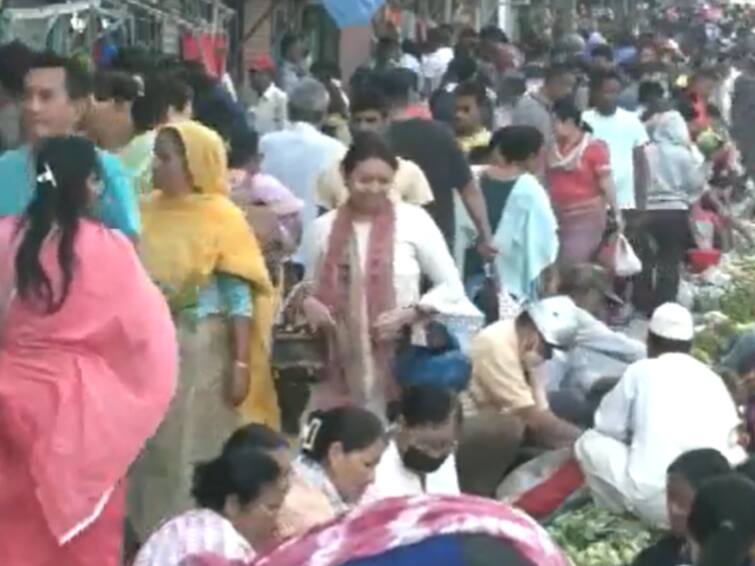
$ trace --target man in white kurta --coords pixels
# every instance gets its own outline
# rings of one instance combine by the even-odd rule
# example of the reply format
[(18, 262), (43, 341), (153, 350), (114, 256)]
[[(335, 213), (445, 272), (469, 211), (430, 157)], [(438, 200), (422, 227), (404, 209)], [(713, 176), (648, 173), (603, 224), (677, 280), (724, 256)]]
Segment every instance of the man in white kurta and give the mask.
[(703, 448), (717, 449), (735, 464), (746, 456), (738, 443), (737, 430), (740, 422), (734, 402), (722, 379), (707, 367), (688, 354), (694, 334), (692, 315), (678, 304), (668, 303), (656, 309), (650, 324), (648, 340), (649, 359), (640, 361), (630, 366), (618, 384), (603, 400), (595, 416), (594, 428), (583, 435), (575, 445), (575, 453), (592, 493), (599, 502), (616, 512), (631, 512), (651, 525), (668, 528), (665, 487), (667, 467), (678, 457), (687, 451)]
[(453, 454), (449, 455), (437, 471), (423, 475), (407, 468), (402, 459), (398, 446), (393, 440), (384, 452), (375, 474), (375, 481), (366, 494), (365, 499), (371, 501), (392, 497), (412, 496), (425, 494), (440, 495), (460, 495), (459, 481), (456, 466), (456, 459)]
[(460, 407), (455, 394), (442, 388), (430, 386), (414, 386), (405, 389), (400, 400), (400, 414), (394, 437), (383, 454), (375, 472), (375, 480), (364, 496), (364, 503), (382, 499), (426, 494), (441, 495), (460, 495), (460, 490), (454, 451), (456, 447), (459, 433)]

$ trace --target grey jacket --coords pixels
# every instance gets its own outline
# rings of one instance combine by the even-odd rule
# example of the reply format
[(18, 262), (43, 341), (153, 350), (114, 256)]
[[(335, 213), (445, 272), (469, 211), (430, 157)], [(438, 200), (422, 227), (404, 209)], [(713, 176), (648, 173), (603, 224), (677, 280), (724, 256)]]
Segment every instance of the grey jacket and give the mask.
[(650, 133), (652, 142), (646, 149), (651, 175), (651, 183), (648, 193), (648, 209), (685, 209), (702, 194), (705, 187), (705, 179), (702, 163), (695, 157), (687, 125), (678, 111), (668, 111), (659, 115), (650, 123)]

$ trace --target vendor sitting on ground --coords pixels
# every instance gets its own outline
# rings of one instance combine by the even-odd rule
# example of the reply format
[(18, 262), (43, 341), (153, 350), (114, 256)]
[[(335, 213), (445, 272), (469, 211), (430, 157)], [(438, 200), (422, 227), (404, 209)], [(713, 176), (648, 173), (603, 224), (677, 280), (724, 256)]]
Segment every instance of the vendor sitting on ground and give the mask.
[(538, 448), (551, 449), (571, 446), (581, 433), (577, 427), (557, 417), (551, 410), (548, 403), (543, 365), (552, 355), (554, 348), (567, 349), (572, 346), (578, 327), (578, 309), (571, 299), (561, 296), (545, 299), (527, 306), (517, 318), (498, 322), (484, 329), (472, 342), (469, 355), (474, 369), (469, 389), (463, 394), (464, 424), (460, 446), (457, 454), (461, 487), (463, 492), (483, 496), (493, 496), (505, 473), (515, 461), (526, 432), (528, 445)]
[(696, 492), (708, 480), (731, 473), (731, 466), (724, 456), (715, 449), (701, 449), (687, 452), (675, 460), (668, 469), (667, 480), (667, 506), (671, 527), (671, 532), (646, 549), (635, 560), (631, 566), (683, 566), (692, 562), (687, 542), (687, 521)]
[(746, 434), (745, 444), (750, 453), (755, 452), (755, 332), (750, 331), (740, 336), (727, 356), (722, 360), (719, 369), (728, 379), (728, 383), (733, 390), (738, 405), (744, 407), (744, 425), (743, 430)]
[(410, 386), (402, 392), (398, 419), (394, 434), (375, 471), (375, 480), (362, 501), (367, 502), (386, 498), (427, 494), (440, 495), (459, 495), (460, 491), (456, 465), (455, 453), (460, 427), (460, 407), (455, 393), (436, 386)]
[(739, 418), (735, 404), (723, 380), (710, 369), (689, 355), (695, 333), (691, 313), (679, 304), (667, 303), (656, 309), (650, 322), (647, 342), (649, 359), (635, 363), (628, 369), (617, 385), (603, 400), (595, 416), (595, 427), (583, 435), (575, 444), (575, 454), (593, 494), (599, 503), (618, 513), (629, 511), (652, 526), (669, 527), (665, 493), (667, 468), (674, 460), (687, 451), (700, 448), (716, 448), (734, 464), (743, 459), (744, 453), (738, 442)]
[(603, 322), (608, 315), (609, 303), (621, 304), (621, 300), (612, 292), (612, 281), (607, 271), (602, 267), (591, 264), (580, 264), (560, 270), (559, 294), (569, 296), (579, 308), (579, 328), (573, 348), (566, 351), (556, 352), (552, 360), (547, 363), (548, 397), (552, 409), (559, 417), (584, 427), (591, 427), (593, 415), (604, 392), (617, 382), (629, 365), (646, 357), (646, 347), (644, 343), (612, 330)]

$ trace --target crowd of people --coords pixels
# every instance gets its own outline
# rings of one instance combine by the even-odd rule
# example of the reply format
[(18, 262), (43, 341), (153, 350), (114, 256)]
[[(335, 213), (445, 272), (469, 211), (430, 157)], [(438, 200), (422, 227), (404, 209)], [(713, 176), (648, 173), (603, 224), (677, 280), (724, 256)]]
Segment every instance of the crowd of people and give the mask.
[[(281, 42), (281, 60), (260, 53), (247, 65), (253, 101), (247, 108), (227, 84), (208, 75), (200, 64), (123, 51), (102, 68), (14, 43), (0, 47), (0, 472), (0, 562), (9, 566), (117, 566), (408, 564), (566, 566), (567, 558), (533, 519), (552, 514), (582, 486), (599, 505), (669, 533), (635, 559), (635, 566), (744, 566), (755, 563), (754, 411), (745, 409), (755, 370), (755, 349), (738, 357), (739, 390), (691, 355), (695, 332), (694, 314), (677, 302), (681, 276), (698, 251), (727, 251), (738, 235), (752, 239), (733, 205), (753, 196), (755, 146), (749, 126), (755, 94), (755, 17), (748, 11), (661, 14), (653, 33), (607, 39), (596, 29), (562, 39), (546, 52), (513, 45), (500, 29), (433, 28), (422, 47), (389, 33), (377, 40), (374, 57), (343, 84), (336, 64), (307, 64), (306, 41), (292, 34)], [(577, 470), (566, 482), (544, 482), (545, 497), (504, 497), (500, 491), (530, 462), (563, 453), (562, 470)], [(702, 41), (680, 47), (676, 35), (702, 24)], [(648, 328), (645, 341), (627, 335), (629, 322)]]

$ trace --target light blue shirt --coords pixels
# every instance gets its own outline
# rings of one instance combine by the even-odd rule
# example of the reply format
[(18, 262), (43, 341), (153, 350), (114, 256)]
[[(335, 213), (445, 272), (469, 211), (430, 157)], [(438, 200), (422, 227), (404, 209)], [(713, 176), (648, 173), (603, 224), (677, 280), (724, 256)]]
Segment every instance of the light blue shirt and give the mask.
[[(103, 191), (98, 200), (95, 212), (98, 218), (108, 227), (119, 230), (129, 237), (137, 237), (140, 230), (140, 219), (138, 206), (130, 178), (123, 168), (118, 158), (111, 154), (98, 150), (98, 155), (103, 183)], [(33, 197), (35, 184), (32, 178), (32, 171), (36, 171), (28, 146), (5, 152), (0, 158), (0, 216), (19, 215), (23, 214)]]
[(196, 311), (197, 318), (201, 319), (212, 315), (224, 315), (234, 317), (251, 317), (253, 313), (252, 297), (249, 283), (241, 278), (217, 272), (212, 278), (207, 286), (200, 291)]
[[(494, 267), (504, 289), (519, 301), (536, 301), (540, 296), (540, 274), (556, 261), (559, 248), (558, 223), (547, 193), (538, 180), (527, 172), (518, 178), (505, 205), (500, 222), (493, 236), (493, 242), (501, 251), (494, 263)], [(457, 224), (454, 248), (456, 263), (463, 273), (466, 250), (474, 245), (477, 235), (477, 230), (460, 198), (455, 198), (455, 212)]]
[(296, 122), (283, 131), (269, 133), (261, 138), (260, 151), (262, 155), (261, 172), (273, 176), (291, 191), (298, 198), (303, 201), (304, 207), (301, 213), (302, 224), (305, 228), (311, 225), (317, 217), (316, 194), (316, 186), (319, 176), (345, 156), (346, 148), (342, 143), (324, 134), (311, 125), (303, 122)]

